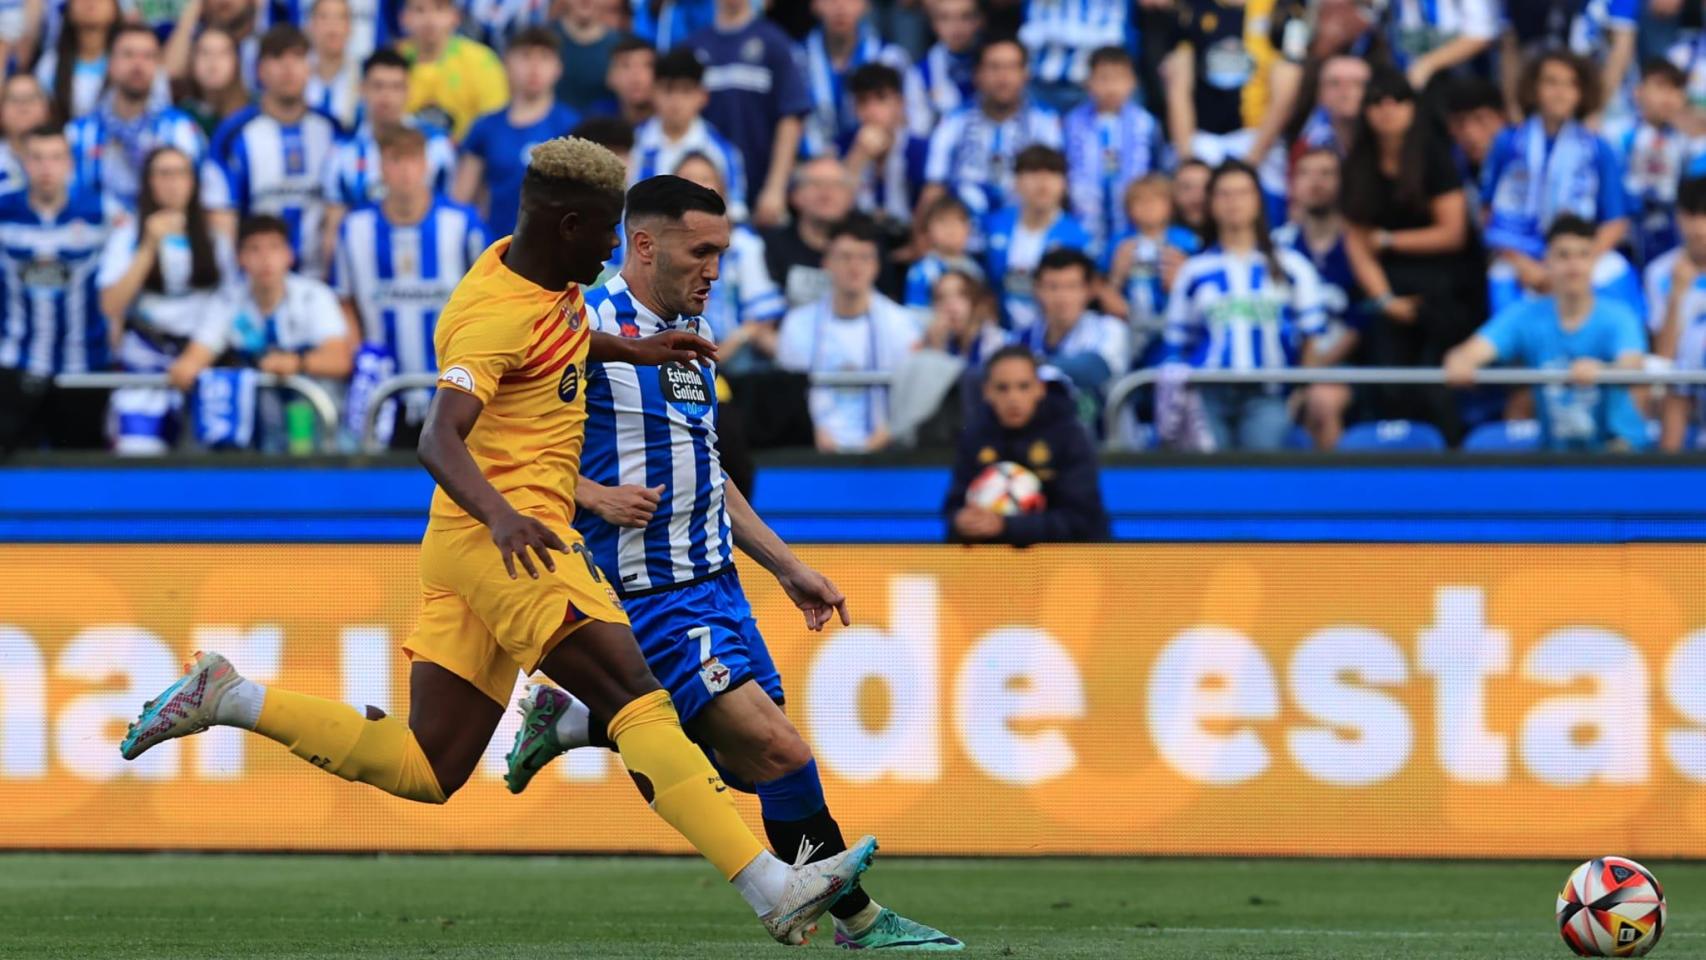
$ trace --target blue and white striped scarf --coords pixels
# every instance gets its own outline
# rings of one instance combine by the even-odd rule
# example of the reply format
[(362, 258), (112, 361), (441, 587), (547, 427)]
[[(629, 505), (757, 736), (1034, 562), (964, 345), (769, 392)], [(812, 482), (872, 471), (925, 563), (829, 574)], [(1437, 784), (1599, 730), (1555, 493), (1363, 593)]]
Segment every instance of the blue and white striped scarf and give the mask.
[(1597, 135), (1575, 121), (1565, 122), (1549, 147), (1543, 121), (1534, 116), (1516, 129), (1514, 148), (1516, 157), (1501, 170), (1493, 191), (1486, 234), (1487, 244), (1538, 256), (1544, 251), (1544, 232), (1559, 214), (1573, 213), (1591, 220), (1598, 202)]

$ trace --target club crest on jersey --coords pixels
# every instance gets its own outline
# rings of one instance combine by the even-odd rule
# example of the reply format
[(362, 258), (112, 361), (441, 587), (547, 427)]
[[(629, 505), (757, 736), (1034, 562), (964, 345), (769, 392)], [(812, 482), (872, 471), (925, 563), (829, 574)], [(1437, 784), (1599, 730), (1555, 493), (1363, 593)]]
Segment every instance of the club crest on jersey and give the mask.
[(572, 310), (565, 306), (560, 308), (564, 320), (570, 333), (578, 332), (583, 322), (583, 309), (577, 309)]
[(565, 368), (558, 384), (558, 392), (560, 400), (565, 403), (570, 403), (576, 398), (579, 386), (579, 369), (577, 364), (569, 364)]
[(625, 338), (636, 339), (640, 337), (640, 332), (637, 324), (631, 321), (622, 321), (619, 326), (620, 335)]
[(733, 673), (714, 656), (703, 663), (700, 672), (700, 677), (708, 692), (714, 695), (724, 692), (728, 689)]
[(698, 366), (689, 366), (675, 361), (658, 366), (659, 385), (661, 394), (668, 403), (691, 419), (700, 419), (711, 413), (712, 393), (704, 373)]

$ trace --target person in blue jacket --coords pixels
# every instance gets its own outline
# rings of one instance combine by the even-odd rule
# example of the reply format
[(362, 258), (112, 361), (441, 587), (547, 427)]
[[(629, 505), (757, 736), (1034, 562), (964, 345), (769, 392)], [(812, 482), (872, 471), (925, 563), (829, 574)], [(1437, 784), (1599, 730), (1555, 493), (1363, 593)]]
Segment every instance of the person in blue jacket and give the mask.
[[(1109, 539), (1110, 530), (1100, 491), (1096, 451), (1090, 435), (1079, 420), (1069, 384), (1062, 378), (1049, 377), (1029, 348), (1014, 344), (992, 353), (984, 372), (983, 401), (962, 432), (945, 511), (949, 542), (975, 543), (989, 542), (1023, 546), (1045, 542), (1091, 542)], [(1045, 505), (1040, 512), (1003, 516), (966, 502), (967, 487), (988, 465), (1012, 461), (1029, 469), (1041, 479)]]

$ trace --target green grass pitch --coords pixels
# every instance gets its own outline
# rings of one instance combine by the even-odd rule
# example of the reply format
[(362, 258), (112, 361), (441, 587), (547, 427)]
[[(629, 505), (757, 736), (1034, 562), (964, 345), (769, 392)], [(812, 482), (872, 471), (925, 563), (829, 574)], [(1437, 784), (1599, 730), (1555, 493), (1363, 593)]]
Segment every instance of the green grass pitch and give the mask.
[[(213, 958), (634, 958), (783, 957), (787, 949), (768, 941), (737, 896), (698, 860), (642, 858), (386, 857), (0, 854), (0, 958), (103, 960)], [(1560, 958), (1569, 956), (1552, 923), (1553, 898), (1572, 865), (1326, 861), (1141, 860), (929, 860), (880, 857), (866, 884), (878, 899), (968, 940), (966, 956), (1048, 958), (1446, 958)], [(1682, 958), (1706, 954), (1706, 931), (1697, 908), (1706, 894), (1706, 864), (1649, 864), (1667, 888), (1671, 925), (1654, 956)], [(824, 956), (831, 937), (821, 933), (810, 949)]]

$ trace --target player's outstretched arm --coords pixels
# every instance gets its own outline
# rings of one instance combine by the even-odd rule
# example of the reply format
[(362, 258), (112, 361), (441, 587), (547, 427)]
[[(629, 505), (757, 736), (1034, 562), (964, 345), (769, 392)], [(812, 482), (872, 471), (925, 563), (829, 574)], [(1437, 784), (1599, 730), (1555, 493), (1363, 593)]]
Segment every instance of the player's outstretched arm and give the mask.
[(776, 533), (765, 524), (734, 484), (725, 477), (724, 485), (725, 499), (736, 546), (775, 576), (787, 595), (804, 614), (809, 630), (820, 631), (837, 613), (844, 626), (851, 623), (846, 598), (836, 586), (821, 574), (805, 565)]
[(517, 578), (516, 559), (534, 580), (540, 576), (529, 551), (535, 552), (548, 571), (556, 570), (550, 551), (567, 552), (567, 544), (544, 524), (515, 510), (486, 479), (467, 450), (466, 438), (484, 409), (480, 399), (455, 389), (441, 389), (435, 392), (417, 448), (418, 458), (445, 493), (472, 516), (488, 527), (511, 579)]
[(591, 361), (628, 363), (635, 365), (657, 366), (672, 362), (691, 364), (702, 358), (713, 361), (717, 359), (717, 348), (711, 342), (685, 331), (670, 330), (642, 338), (626, 338), (595, 331), (590, 334), (588, 356)]

